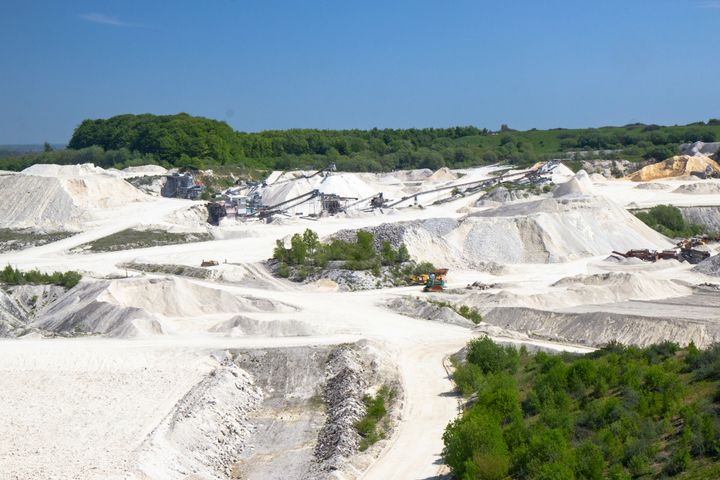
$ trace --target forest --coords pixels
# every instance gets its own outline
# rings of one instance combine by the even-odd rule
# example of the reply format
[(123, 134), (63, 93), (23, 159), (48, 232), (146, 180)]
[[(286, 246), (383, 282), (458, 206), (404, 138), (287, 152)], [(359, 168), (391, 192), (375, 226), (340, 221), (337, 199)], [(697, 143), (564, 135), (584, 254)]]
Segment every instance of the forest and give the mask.
[(497, 344), (486, 337), (473, 340), (468, 344), (464, 361), (456, 361), (454, 380), (469, 402), (464, 414), (448, 426), (445, 432), (443, 456), (456, 478), (465, 480), (536, 479), (546, 480), (660, 478), (720, 478), (720, 344), (701, 351), (692, 343), (686, 348), (667, 342), (643, 348), (612, 343), (588, 355), (534, 353)]
[(710, 142), (720, 138), (720, 120), (713, 119), (688, 125), (667, 127), (641, 124), (585, 129), (561, 129), (517, 131), (504, 124), (496, 131), (470, 126), (448, 128), (344, 130), (296, 129), (250, 133), (235, 131), (225, 122), (180, 113), (175, 115), (119, 115), (106, 119), (84, 120), (75, 130), (66, 149), (47, 148), (42, 152), (23, 154), (0, 153), (0, 169), (20, 170), (35, 163), (71, 164), (92, 162), (99, 166), (121, 168), (128, 166), (152, 163), (170, 167), (203, 169), (224, 165), (260, 170), (317, 169), (333, 163), (342, 171), (390, 171), (399, 169), (452, 167), (457, 168), (504, 162), (525, 166), (550, 158), (593, 159), (661, 160), (678, 153), (679, 143), (699, 141)]

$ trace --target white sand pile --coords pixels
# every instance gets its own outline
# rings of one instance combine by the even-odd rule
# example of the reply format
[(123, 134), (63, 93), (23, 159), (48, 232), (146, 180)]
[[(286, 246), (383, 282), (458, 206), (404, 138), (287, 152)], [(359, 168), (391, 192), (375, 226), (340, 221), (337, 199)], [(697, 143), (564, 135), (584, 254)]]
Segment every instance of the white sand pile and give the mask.
[(653, 182), (648, 182), (646, 183), (641, 183), (637, 185), (634, 187), (635, 189), (646, 190), (666, 190), (670, 188), (670, 186), (666, 184)]
[(604, 304), (632, 300), (660, 300), (668, 298), (685, 296), (692, 294), (692, 289), (672, 280), (664, 280), (645, 272), (613, 273), (582, 275), (564, 278), (551, 285), (552, 289), (542, 293), (525, 294), (520, 290), (505, 289), (497, 293), (482, 292), (464, 296), (461, 302), (480, 309), (485, 312), (495, 307), (521, 307), (545, 309), (556, 309), (591, 304)]
[[(106, 175), (100, 175), (84, 172), (85, 165), (77, 166), (78, 175), (74, 176), (69, 175), (70, 170), (57, 171), (58, 175), (51, 175), (57, 166), (35, 165), (26, 170), (33, 170), (44, 174), (39, 176), (27, 174), (0, 177), (0, 190), (3, 194), (3, 200), (0, 204), (0, 227), (11, 228), (40, 228), (50, 230), (70, 230), (77, 229), (80, 222), (94, 219), (93, 211), (109, 208), (124, 206), (131, 202), (145, 201), (149, 198), (124, 180)], [(52, 167), (46, 169), (40, 167)]]
[(598, 173), (593, 173), (589, 175), (590, 179), (593, 183), (605, 183), (609, 180), (606, 177)]
[(316, 188), (316, 184), (310, 179), (303, 178), (287, 182), (277, 182), (261, 190), (262, 199), (264, 204), (268, 206), (272, 206), (301, 195), (310, 192)]
[(552, 170), (551, 175), (551, 179), (553, 183), (558, 184), (563, 183), (567, 181), (571, 178), (575, 176), (575, 174), (572, 170), (562, 163), (560, 163)]
[(607, 255), (614, 250), (623, 251), (635, 248), (663, 249), (673, 247), (668, 239), (651, 229), (627, 211), (604, 197), (582, 196), (565, 196), (519, 203), (511, 203), (469, 215), (460, 220), (448, 219), (434, 219), (383, 225), (370, 229), (378, 240), (389, 240), (395, 247), (404, 242), (414, 259), (431, 261), (439, 267), (468, 268), (484, 269), (488, 263), (548, 263), (563, 262), (589, 256)]
[(56, 177), (75, 178), (90, 175), (106, 174), (105, 170), (90, 163), (85, 164), (71, 165), (41, 164), (35, 164), (25, 169), (20, 173), (27, 175), (50, 177)]
[(373, 188), (362, 180), (357, 175), (349, 173), (341, 173), (328, 176), (322, 179), (317, 188), (321, 193), (328, 194), (335, 194), (341, 197), (345, 197), (361, 199), (377, 194), (377, 190)]
[(432, 174), (427, 180), (431, 182), (445, 182), (455, 180), (459, 177), (454, 173), (447, 167), (442, 167)]
[[(108, 281), (84, 282), (69, 292), (39, 317), (33, 326), (43, 330), (58, 332), (77, 332), (98, 333), (122, 337), (173, 332), (183, 327), (174, 319), (244, 312), (294, 311), (289, 305), (251, 297), (240, 298), (222, 290), (203, 286), (180, 278), (133, 278)], [(202, 325), (198, 324), (196, 328), (201, 329)]]
[(669, 158), (664, 161), (649, 165), (639, 170), (628, 177), (631, 181), (645, 181), (664, 178), (679, 177), (690, 175), (694, 172), (704, 172), (708, 166), (713, 172), (720, 173), (720, 165), (709, 157), (702, 155), (691, 156), (685, 155), (680, 155)]
[(133, 166), (127, 167), (121, 170), (122, 174), (132, 177), (139, 176), (147, 176), (164, 175), (168, 173), (167, 169), (161, 166), (157, 165), (144, 165), (142, 166)]
[(475, 206), (482, 207), (495, 206), (521, 200), (537, 199), (542, 198), (547, 196), (547, 194), (535, 194), (526, 189), (510, 190), (503, 186), (499, 186), (482, 196), (475, 204)]
[(168, 232), (193, 232), (208, 231), (209, 227), (208, 221), (208, 211), (206, 206), (196, 204), (184, 209), (175, 210), (162, 219), (169, 225), (165, 226)]
[(594, 193), (592, 183), (586, 171), (580, 169), (571, 179), (564, 183), (557, 185), (553, 192), (553, 197), (578, 196), (592, 195)]
[(682, 185), (675, 189), (672, 193), (688, 194), (701, 195), (709, 195), (720, 194), (720, 183), (707, 181), (709, 182), (701, 182), (683, 185)]
[(314, 335), (320, 333), (307, 323), (302, 321), (291, 319), (255, 319), (242, 316), (236, 316), (229, 320), (220, 323), (210, 329), (211, 332), (224, 333), (228, 336), (234, 337), (239, 336), (260, 336), (273, 337), (306, 336)]

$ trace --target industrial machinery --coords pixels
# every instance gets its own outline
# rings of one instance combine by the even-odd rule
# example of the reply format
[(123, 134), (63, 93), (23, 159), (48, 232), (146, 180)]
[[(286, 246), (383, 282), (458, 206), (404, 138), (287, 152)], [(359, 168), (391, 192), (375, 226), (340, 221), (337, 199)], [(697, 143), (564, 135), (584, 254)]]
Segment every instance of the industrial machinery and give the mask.
[(195, 182), (191, 173), (175, 173), (166, 176), (166, 181), (161, 190), (162, 197), (191, 199), (195, 200), (200, 198), (204, 189), (203, 185)]
[(437, 292), (444, 291), (445, 287), (445, 283), (444, 279), (448, 271), (447, 267), (442, 269), (439, 269), (427, 276), (425, 283), (425, 287), (423, 288), (423, 292)]

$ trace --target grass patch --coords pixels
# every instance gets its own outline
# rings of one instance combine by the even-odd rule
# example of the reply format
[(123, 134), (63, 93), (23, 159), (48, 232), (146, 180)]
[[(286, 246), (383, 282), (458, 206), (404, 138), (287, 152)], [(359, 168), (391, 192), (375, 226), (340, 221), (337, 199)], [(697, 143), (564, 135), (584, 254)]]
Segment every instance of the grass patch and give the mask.
[(181, 276), (193, 278), (206, 279), (210, 278), (212, 271), (206, 268), (198, 267), (193, 267), (184, 265), (170, 264), (153, 264), (129, 262), (130, 263), (122, 263), (117, 266), (120, 268), (151, 273), (156, 273)]
[(162, 230), (145, 230), (127, 229), (99, 239), (79, 246), (73, 251), (106, 252), (177, 244), (206, 241), (212, 240), (212, 235), (206, 232), (198, 233), (173, 233)]
[(366, 414), (354, 425), (360, 435), (361, 439), (359, 447), (360, 451), (364, 451), (372, 445), (384, 437), (388, 429), (386, 416), (391, 404), (395, 397), (395, 391), (384, 384), (378, 391), (375, 396), (366, 395), (362, 398), (366, 408)]
[(14, 251), (47, 244), (52, 243), (70, 237), (74, 233), (68, 232), (38, 233), (28, 229), (14, 229), (0, 228), (0, 252)]
[(24, 272), (7, 265), (0, 273), (0, 282), (9, 285), (42, 284), (52, 284), (64, 287), (69, 289), (77, 285), (83, 276), (76, 271), (60, 272), (54, 272), (51, 274), (45, 274), (36, 269)]

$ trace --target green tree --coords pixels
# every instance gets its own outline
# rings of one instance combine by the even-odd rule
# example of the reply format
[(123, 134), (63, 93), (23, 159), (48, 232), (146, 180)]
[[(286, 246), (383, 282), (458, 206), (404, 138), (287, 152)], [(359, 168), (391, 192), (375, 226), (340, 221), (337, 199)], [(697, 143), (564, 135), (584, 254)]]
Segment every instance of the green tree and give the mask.
[[(508, 475), (509, 463), (509, 453), (503, 437), (502, 431), (496, 419), (484, 411), (474, 410), (451, 423), (446, 430), (443, 437), (444, 443), (443, 457), (455, 476), (459, 478), (494, 479), (501, 479)], [(467, 472), (472, 477), (465, 477)]]
[(289, 263), (296, 265), (304, 265), (307, 255), (307, 250), (303, 237), (299, 234), (294, 234), (291, 238), (291, 246), (289, 254)]
[(387, 265), (391, 265), (396, 263), (397, 259), (397, 254), (393, 248), (389, 241), (382, 241), (381, 246), (381, 254), (382, 264)]
[(468, 343), (467, 352), (467, 361), (479, 366), (485, 373), (497, 373), (503, 371), (514, 373), (517, 369), (519, 359), (519, 355), (516, 349), (511, 346), (504, 347), (493, 342), (488, 336), (472, 340)]

